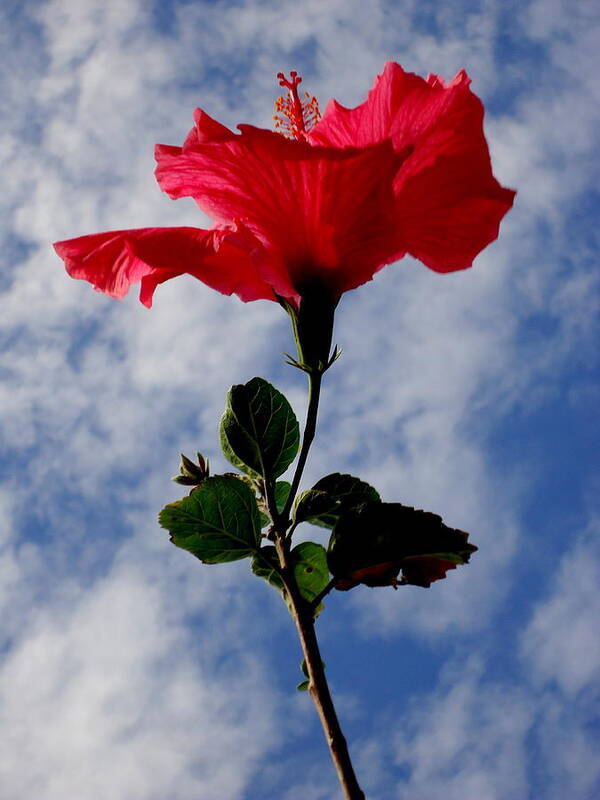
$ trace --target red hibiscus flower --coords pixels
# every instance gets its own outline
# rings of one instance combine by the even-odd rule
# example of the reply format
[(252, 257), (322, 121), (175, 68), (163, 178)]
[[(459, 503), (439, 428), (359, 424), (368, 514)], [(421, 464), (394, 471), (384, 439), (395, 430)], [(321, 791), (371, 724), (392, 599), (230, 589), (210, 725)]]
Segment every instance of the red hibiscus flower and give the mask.
[(198, 109), (195, 113), (195, 124), (182, 147), (156, 146), (157, 176), (160, 187), (174, 198), (190, 196), (218, 223), (213, 229), (161, 228), (113, 231), (55, 243), (55, 248), (72, 277), (89, 280), (98, 290), (122, 298), (132, 283), (141, 282), (140, 300), (149, 307), (157, 284), (186, 272), (226, 295), (235, 293), (244, 301), (260, 299), (283, 300), (297, 309), (304, 295), (317, 289), (335, 303), (343, 293), (368, 281), (379, 269), (409, 253), (436, 271), (447, 272), (470, 267), (475, 256), (498, 235), (499, 222), (512, 204), (515, 192), (502, 188), (493, 176), (483, 129), (483, 105), (469, 89), (469, 79), (463, 71), (447, 84), (435, 75), (424, 80), (389, 61), (364, 104), (349, 110), (332, 100), (319, 122), (315, 100), (298, 94), (299, 77), (292, 72), (290, 81), (278, 76), (290, 94), (277, 102), (279, 133), (241, 124), (237, 135)]

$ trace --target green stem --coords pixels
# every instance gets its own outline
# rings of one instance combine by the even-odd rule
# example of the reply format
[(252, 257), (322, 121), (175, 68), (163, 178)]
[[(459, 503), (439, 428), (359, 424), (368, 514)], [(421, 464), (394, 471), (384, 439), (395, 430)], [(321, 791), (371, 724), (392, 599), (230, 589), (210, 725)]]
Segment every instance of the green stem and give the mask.
[(301, 479), (311, 445), (315, 435), (322, 379), (322, 373), (310, 371), (308, 375), (308, 404), (306, 421), (300, 453), (287, 501), (281, 515), (281, 519), (287, 528), (289, 521), (289, 516)]

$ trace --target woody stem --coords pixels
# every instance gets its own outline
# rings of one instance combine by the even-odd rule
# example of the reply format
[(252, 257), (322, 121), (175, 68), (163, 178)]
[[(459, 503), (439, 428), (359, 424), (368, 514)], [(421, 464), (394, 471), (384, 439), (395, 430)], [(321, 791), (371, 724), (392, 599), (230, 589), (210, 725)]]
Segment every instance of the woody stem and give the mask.
[[(293, 579), (286, 587), (292, 608), (292, 613), (303, 651), (309, 682), (308, 690), (315, 705), (344, 796), (345, 800), (365, 800), (365, 796), (358, 782), (353, 766), (346, 741), (340, 725), (325, 674), (315, 629), (313, 610), (300, 595)], [(277, 546), (281, 559), (283, 547)]]
[(300, 456), (285, 509), (279, 518), (275, 542), (281, 569), (281, 574), (289, 601), (290, 608), (302, 647), (309, 683), (308, 690), (315, 705), (344, 796), (345, 800), (366, 800), (356, 777), (345, 738), (342, 732), (326, 678), (315, 629), (314, 604), (309, 603), (302, 597), (295, 577), (290, 555), (290, 538), (286, 535), (291, 507), (296, 494), (311, 444), (315, 435), (322, 374), (310, 372), (309, 377), (309, 394), (307, 416)]

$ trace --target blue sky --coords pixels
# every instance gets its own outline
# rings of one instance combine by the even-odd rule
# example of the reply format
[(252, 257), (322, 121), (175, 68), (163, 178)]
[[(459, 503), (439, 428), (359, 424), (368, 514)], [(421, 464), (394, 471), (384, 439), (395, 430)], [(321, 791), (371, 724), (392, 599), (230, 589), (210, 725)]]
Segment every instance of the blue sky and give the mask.
[(352, 472), (376, 486), (384, 497), (441, 513), (448, 524), (467, 530), (480, 549), (469, 564), (430, 589), (356, 590), (331, 596), (318, 625), (329, 677), (362, 782), (370, 800), (593, 800), (600, 795), (598, 740), (600, 569), (598, 486), (598, 250), (600, 97), (596, 75), (600, 14), (591, 0), (399, 2), (344, 0), (149, 3), (138, 0), (4, 2), (0, 27), (2, 154), (0, 313), (0, 720), (0, 800), (332, 800), (339, 794), (310, 699), (297, 691), (299, 650), (285, 607), (270, 588), (249, 574), (247, 562), (209, 568), (171, 545), (155, 519), (161, 506), (182, 494), (168, 478), (177, 471), (178, 452), (203, 451), (217, 473), (228, 468), (218, 449), (217, 423), (228, 387), (260, 374), (282, 388), (302, 418), (305, 388), (301, 374), (283, 365), (282, 353), (292, 348), (286, 317), (275, 304), (222, 297), (187, 276), (159, 287), (150, 312), (132, 295), (119, 303), (66, 276), (50, 242), (96, 231), (134, 227), (208, 224), (191, 200), (170, 201), (153, 182), (153, 144), (181, 144), (197, 105), (230, 127), (242, 122), (270, 126), (278, 70), (297, 69), (323, 106), (333, 96), (348, 106), (360, 102), (388, 58), (421, 75), (433, 72), (450, 78), (464, 66), (487, 107), (486, 129), (497, 178), (520, 193), (496, 241), (463, 273), (439, 276), (409, 258), (380, 271), (373, 282), (343, 296), (334, 338), (345, 352), (326, 378), (319, 433), (303, 485), (333, 471)]

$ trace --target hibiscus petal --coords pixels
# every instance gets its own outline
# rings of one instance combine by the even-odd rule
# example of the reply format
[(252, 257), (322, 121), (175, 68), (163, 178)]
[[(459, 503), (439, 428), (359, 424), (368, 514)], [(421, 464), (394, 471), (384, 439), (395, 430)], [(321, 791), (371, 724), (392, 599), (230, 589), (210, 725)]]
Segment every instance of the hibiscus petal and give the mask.
[(124, 297), (133, 283), (141, 282), (140, 301), (149, 308), (156, 285), (184, 273), (192, 275), (211, 287), (225, 294), (237, 294), (242, 300), (275, 299), (271, 288), (260, 279), (247, 251), (239, 246), (242, 240), (235, 228), (206, 230), (181, 227), (177, 228), (152, 228), (104, 232), (55, 243), (55, 251), (64, 260), (67, 271), (71, 277), (89, 281), (96, 289), (117, 298)]
[[(420, 119), (424, 101), (430, 96), (431, 90), (426, 81), (414, 74), (405, 72), (400, 65), (393, 62), (387, 62), (381, 75), (377, 76), (366, 101), (352, 109), (346, 108), (334, 99), (329, 102), (321, 119), (310, 132), (309, 139), (315, 145), (342, 147), (364, 147), (391, 137), (395, 128), (404, 127), (411, 131), (423, 123)], [(406, 141), (412, 141), (412, 137), (408, 136)]]
[(343, 147), (364, 147), (391, 137), (397, 152), (411, 146), (413, 154), (405, 166), (414, 170), (423, 168), (440, 156), (447, 155), (461, 156), (466, 153), (489, 162), (487, 147), (483, 133), (483, 108), (481, 102), (470, 90), (470, 78), (461, 70), (447, 86), (439, 76), (429, 75), (427, 80), (405, 71), (397, 63), (387, 62), (383, 74), (377, 77), (366, 101), (356, 108), (348, 109), (333, 100), (329, 103), (321, 121), (314, 127), (309, 136), (313, 144)]
[(211, 117), (201, 109), (195, 108), (194, 115), (195, 126), (191, 130), (186, 139), (183, 146), (184, 151), (212, 141), (225, 141), (236, 136), (232, 131)]
[(337, 295), (370, 279), (377, 269), (404, 254), (397, 238), (397, 225), (392, 216), (395, 206), (392, 182), (403, 159), (387, 141), (373, 147), (355, 150), (314, 147), (303, 142), (288, 140), (278, 134), (248, 126), (240, 126), (241, 134), (227, 141), (213, 142), (177, 154), (158, 147), (156, 176), (160, 186), (174, 198), (192, 195), (203, 210), (219, 221), (240, 219), (261, 242), (270, 259), (271, 270), (283, 277), (285, 273), (299, 292), (306, 283), (321, 281)]
[(478, 253), (498, 237), (500, 221), (513, 204), (515, 192), (504, 188), (489, 174), (485, 176), (475, 169), (470, 173), (465, 174), (464, 165), (457, 159), (445, 158), (428, 168), (408, 178), (398, 193), (397, 217), (402, 226), (402, 240), (408, 252), (434, 271), (449, 272), (470, 267)]
[(382, 75), (378, 76), (366, 101), (355, 109), (347, 109), (332, 100), (323, 118), (310, 133), (312, 143), (342, 146), (364, 146), (390, 136), (397, 151), (410, 152), (400, 168), (393, 184), (397, 197), (397, 221), (406, 250), (434, 270), (445, 272), (468, 267), (479, 252), (497, 237), (500, 221), (512, 205), (516, 193), (500, 186), (492, 174), (489, 152), (483, 131), (483, 106), (469, 88), (470, 80), (463, 70), (447, 85), (439, 76), (430, 75), (427, 80), (406, 72), (397, 64), (388, 61)]

